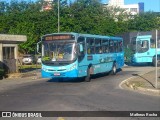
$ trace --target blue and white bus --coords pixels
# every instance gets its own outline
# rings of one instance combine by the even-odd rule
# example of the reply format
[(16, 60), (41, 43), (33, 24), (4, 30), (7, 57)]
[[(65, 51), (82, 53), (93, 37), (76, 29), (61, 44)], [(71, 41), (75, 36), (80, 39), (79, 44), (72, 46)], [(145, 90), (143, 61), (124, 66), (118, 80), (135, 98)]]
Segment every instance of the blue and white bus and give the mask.
[[(153, 39), (152, 35), (140, 35), (142, 36), (137, 36), (132, 38), (131, 46), (132, 48), (133, 54), (131, 58), (131, 62), (137, 64), (147, 63), (152, 64), (155, 66), (156, 64), (156, 43), (155, 39)], [(157, 42), (157, 57), (159, 63), (160, 61), (160, 38)], [(157, 64), (159, 64), (158, 62)]]
[(111, 74), (116, 74), (116, 70), (123, 67), (124, 63), (124, 62), (123, 39), (119, 37), (115, 37), (96, 35), (85, 34), (73, 33), (51, 33), (53, 34), (48, 34), (41, 37), (42, 47), (42, 68), (41, 73), (43, 78), (64, 78), (62, 79), (73, 78), (84, 77), (86, 82), (87, 81), (91, 81), (90, 77), (91, 75), (110, 71), (113, 73)]

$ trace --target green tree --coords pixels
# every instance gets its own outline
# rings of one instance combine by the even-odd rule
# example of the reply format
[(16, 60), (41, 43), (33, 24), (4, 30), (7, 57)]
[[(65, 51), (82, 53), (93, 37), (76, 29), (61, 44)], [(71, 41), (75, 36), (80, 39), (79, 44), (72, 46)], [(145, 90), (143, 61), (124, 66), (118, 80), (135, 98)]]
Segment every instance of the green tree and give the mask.
[(142, 13), (134, 17), (134, 19), (131, 19), (129, 22), (129, 27), (127, 27), (131, 30), (142, 31), (149, 31), (153, 29), (157, 29), (158, 25), (157, 16), (155, 13), (151, 12), (144, 12), (146, 13)]
[[(60, 0), (60, 32), (74, 32), (92, 34), (111, 35), (115, 35), (126, 32), (135, 30), (140, 31), (145, 31), (154, 29), (159, 28), (160, 24), (160, 14), (155, 14), (151, 12), (146, 12), (136, 16), (130, 16), (130, 14), (126, 14), (124, 10), (119, 8), (105, 9), (103, 5), (101, 4), (100, 0), (76, 0), (74, 1), (70, 0), (69, 5), (67, 0)], [(58, 21), (57, 2), (59, 0), (55, 0), (52, 4), (53, 9), (48, 11), (42, 11), (42, 5), (46, 4), (44, 0), (40, 0), (36, 2), (28, 2), (24, 1), (12, 0), (10, 4), (6, 2), (0, 2), (0, 34), (20, 34), (27, 35), (27, 42), (23, 43), (19, 45), (20, 51), (24, 53), (33, 53), (36, 48), (36, 43), (40, 40), (41, 36), (45, 34), (57, 32)], [(115, 14), (119, 12), (119, 15)]]

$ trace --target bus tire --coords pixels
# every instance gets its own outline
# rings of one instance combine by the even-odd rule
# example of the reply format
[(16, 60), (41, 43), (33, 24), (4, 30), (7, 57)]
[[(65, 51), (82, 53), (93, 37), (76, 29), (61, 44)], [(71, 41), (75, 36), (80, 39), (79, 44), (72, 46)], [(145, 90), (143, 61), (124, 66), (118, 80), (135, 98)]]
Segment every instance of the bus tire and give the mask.
[(116, 75), (117, 70), (116, 65), (116, 63), (114, 62), (112, 67), (111, 74), (112, 75)]
[(156, 66), (156, 59), (157, 58), (153, 57), (152, 64), (154, 66)]
[(86, 82), (90, 82), (91, 81), (91, 77), (90, 70), (91, 72), (91, 67), (87, 69), (87, 76), (85, 76), (84, 81)]

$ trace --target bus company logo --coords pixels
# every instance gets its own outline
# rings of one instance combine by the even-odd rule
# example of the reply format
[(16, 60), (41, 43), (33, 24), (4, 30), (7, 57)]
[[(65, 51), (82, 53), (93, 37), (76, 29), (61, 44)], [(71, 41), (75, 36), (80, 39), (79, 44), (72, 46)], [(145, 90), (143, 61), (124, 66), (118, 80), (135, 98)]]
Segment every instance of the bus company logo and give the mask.
[(2, 117), (11, 117), (11, 112), (2, 112)]

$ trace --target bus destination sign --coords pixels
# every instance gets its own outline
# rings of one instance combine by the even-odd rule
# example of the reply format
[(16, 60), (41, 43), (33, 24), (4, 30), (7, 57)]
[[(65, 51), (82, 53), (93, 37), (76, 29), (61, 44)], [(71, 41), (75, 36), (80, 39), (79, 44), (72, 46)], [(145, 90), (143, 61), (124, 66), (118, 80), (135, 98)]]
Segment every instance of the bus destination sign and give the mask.
[(74, 40), (75, 37), (73, 35), (61, 34), (59, 35), (55, 35), (45, 36), (45, 40), (47, 41), (54, 40)]

